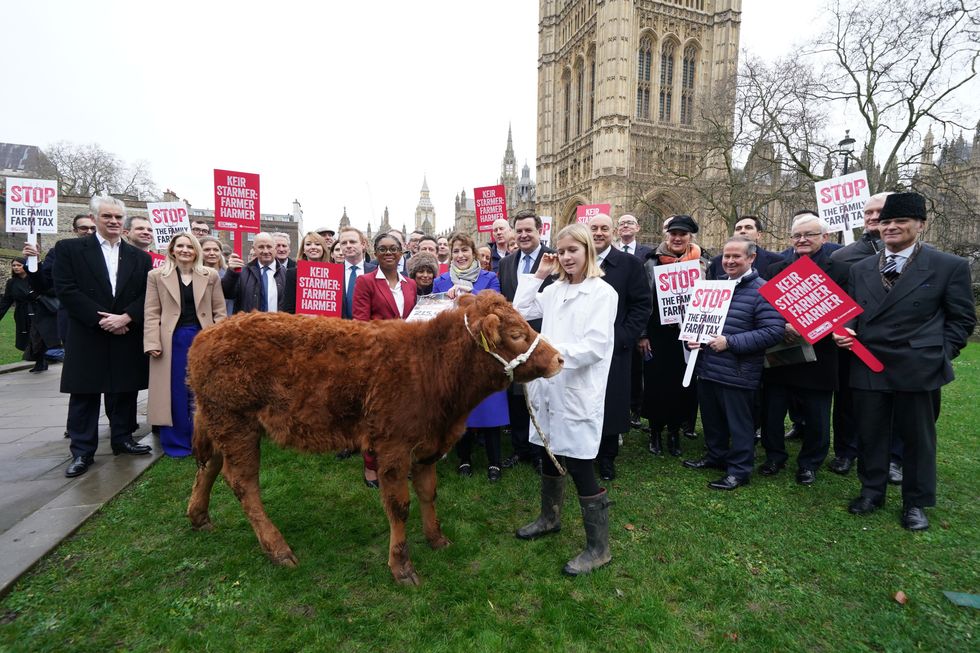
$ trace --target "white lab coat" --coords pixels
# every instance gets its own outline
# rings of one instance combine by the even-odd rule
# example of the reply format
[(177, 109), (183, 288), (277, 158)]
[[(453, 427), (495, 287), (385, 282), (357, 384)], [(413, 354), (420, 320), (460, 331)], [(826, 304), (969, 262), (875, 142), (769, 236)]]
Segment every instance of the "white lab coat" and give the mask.
[[(561, 372), (552, 378), (535, 380), (526, 385), (526, 391), (534, 414), (547, 437), (553, 454), (588, 460), (594, 459), (598, 453), (604, 415), (604, 398), (614, 347), (614, 326), (618, 305), (617, 292), (599, 277), (588, 278), (579, 284), (556, 282), (538, 294), (542, 281), (531, 275), (520, 275), (513, 304), (526, 319), (542, 318), (542, 334), (561, 354), (565, 363)], [(543, 446), (543, 442), (532, 422), (529, 441)]]

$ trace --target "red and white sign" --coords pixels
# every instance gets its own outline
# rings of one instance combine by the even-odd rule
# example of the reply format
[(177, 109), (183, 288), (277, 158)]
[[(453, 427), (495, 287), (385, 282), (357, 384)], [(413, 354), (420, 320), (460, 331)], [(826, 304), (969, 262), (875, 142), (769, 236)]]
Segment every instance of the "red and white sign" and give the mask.
[(165, 250), (174, 236), (183, 233), (190, 232), (190, 225), (188, 208), (184, 202), (161, 202), (159, 203), (147, 203), (148, 218), (154, 230), (155, 240), (157, 249)]
[(256, 233), (260, 232), (260, 186), (258, 174), (237, 172), (215, 169), (214, 174), (215, 202), (215, 229)]
[(491, 232), (493, 223), (497, 219), (507, 219), (506, 198), (506, 193), (504, 185), (474, 188), (475, 206), (475, 215), (478, 232)]
[(737, 282), (733, 280), (720, 280), (710, 281), (702, 279), (695, 284), (691, 294), (691, 298), (686, 307), (684, 318), (680, 331), (679, 340), (690, 342), (707, 343), (721, 335)]
[(6, 232), (11, 233), (57, 233), (57, 182), (53, 180), (41, 180), (14, 178), (7, 177), (6, 182)]
[(152, 268), (155, 269), (162, 267), (167, 260), (167, 256), (165, 255), (154, 252), (150, 251), (152, 252), (148, 252), (152, 260)]
[(577, 207), (576, 212), (577, 219), (576, 222), (581, 223), (586, 223), (591, 218), (599, 214), (611, 215), (611, 204), (594, 204), (592, 205), (581, 205)]
[[(797, 330), (807, 343), (812, 344), (832, 333), (850, 336), (844, 329), (844, 324), (858, 316), (864, 310), (831, 279), (807, 256), (803, 256), (760, 288), (760, 294)], [(872, 371), (879, 372), (883, 369), (883, 364), (855, 339), (852, 350)]]
[(861, 171), (814, 183), (819, 214), (829, 225), (829, 232), (845, 231), (845, 235), (853, 229), (863, 227), (863, 208), (871, 198), (866, 171)]
[(656, 277), (656, 293), (660, 314), (660, 324), (678, 324), (683, 322), (686, 305), (690, 301), (694, 286), (703, 276), (699, 261), (694, 260), (659, 266), (654, 267)]
[(315, 315), (330, 317), (341, 317), (341, 311), (343, 296), (343, 280), (344, 264), (324, 263), (302, 260), (297, 260), (296, 265), (296, 314)]
[(553, 219), (549, 216), (541, 216), (542, 226), (540, 232), (540, 240), (541, 244), (547, 247), (551, 247), (551, 237), (553, 229)]

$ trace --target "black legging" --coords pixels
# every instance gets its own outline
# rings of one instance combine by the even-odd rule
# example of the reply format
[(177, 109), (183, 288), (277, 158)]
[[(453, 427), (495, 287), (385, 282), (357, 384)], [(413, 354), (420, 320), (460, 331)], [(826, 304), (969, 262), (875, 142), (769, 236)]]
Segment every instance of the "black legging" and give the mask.
[[(597, 495), (602, 491), (597, 482), (593, 466), (594, 460), (589, 460), (560, 456), (560, 462), (565, 468), (568, 474), (573, 479), (578, 495), (584, 497)], [(545, 452), (542, 456), (542, 470), (545, 475), (552, 476), (558, 476), (559, 472)]]
[(488, 466), (501, 467), (501, 427), (483, 427), (481, 428), (470, 428), (466, 430), (463, 436), (456, 444), (456, 452), (461, 464), (470, 464), (473, 441), (477, 433), (482, 433), (487, 453)]

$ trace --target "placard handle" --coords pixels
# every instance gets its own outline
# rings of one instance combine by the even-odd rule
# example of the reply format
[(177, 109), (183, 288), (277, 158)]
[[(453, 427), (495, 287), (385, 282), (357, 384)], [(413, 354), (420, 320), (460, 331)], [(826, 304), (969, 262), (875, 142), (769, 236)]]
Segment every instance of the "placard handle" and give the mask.
[[(689, 387), (692, 379), (695, 368), (698, 355), (700, 351), (700, 347), (699, 349), (690, 350), (690, 356), (689, 356), (682, 383), (683, 388)], [(684, 345), (686, 348), (686, 343)]]
[(868, 368), (877, 373), (883, 371), (884, 365), (861, 343), (850, 333), (842, 328), (834, 331), (834, 334), (843, 337), (852, 338), (852, 343), (851, 350)]

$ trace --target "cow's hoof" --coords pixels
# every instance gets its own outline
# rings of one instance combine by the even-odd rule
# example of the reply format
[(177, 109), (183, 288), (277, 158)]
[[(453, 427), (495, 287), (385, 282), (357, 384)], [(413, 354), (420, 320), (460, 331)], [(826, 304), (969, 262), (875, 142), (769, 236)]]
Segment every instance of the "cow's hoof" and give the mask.
[(407, 568), (401, 574), (394, 574), (395, 579), (398, 584), (406, 586), (420, 586), (420, 579), (415, 570), (411, 568)]
[(214, 530), (214, 526), (207, 514), (202, 517), (197, 518), (191, 517), (191, 524), (193, 529), (199, 531), (205, 531), (209, 532)]
[(270, 556), (274, 564), (285, 567), (294, 568), (298, 566), (298, 560), (291, 550), (286, 550), (288, 551), (278, 554), (272, 555)]
[(452, 544), (450, 540), (443, 535), (439, 535), (438, 537), (434, 538), (428, 540), (429, 546), (434, 550), (438, 550), (446, 547)]

